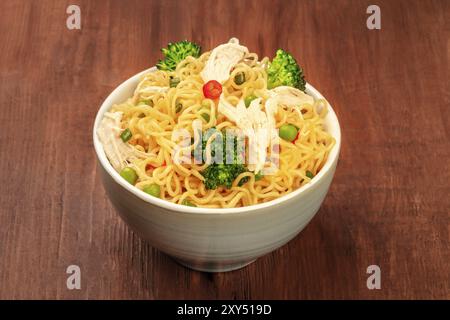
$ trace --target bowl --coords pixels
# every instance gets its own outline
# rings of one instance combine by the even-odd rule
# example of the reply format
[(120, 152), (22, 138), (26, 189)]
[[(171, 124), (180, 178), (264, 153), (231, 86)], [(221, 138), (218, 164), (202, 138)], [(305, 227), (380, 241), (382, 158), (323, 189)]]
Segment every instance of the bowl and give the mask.
[[(246, 266), (260, 257), (284, 245), (296, 236), (311, 220), (319, 209), (327, 193), (335, 172), (339, 154), (341, 138), (339, 122), (331, 106), (325, 120), (326, 129), (336, 140), (336, 144), (330, 153), (327, 161), (321, 171), (309, 183), (286, 195), (269, 202), (240, 208), (212, 209), (179, 205), (149, 195), (128, 183), (112, 167), (97, 136), (96, 131), (105, 112), (109, 110), (113, 104), (123, 102), (132, 95), (143, 74), (157, 69), (151, 68), (135, 75), (118, 86), (105, 100), (97, 113), (93, 130), (93, 141), (104, 188), (121, 217), (131, 229), (152, 246), (171, 256), (183, 265), (196, 270), (211, 272), (231, 271)], [(322, 95), (308, 83), (305, 90), (316, 99), (323, 99)]]

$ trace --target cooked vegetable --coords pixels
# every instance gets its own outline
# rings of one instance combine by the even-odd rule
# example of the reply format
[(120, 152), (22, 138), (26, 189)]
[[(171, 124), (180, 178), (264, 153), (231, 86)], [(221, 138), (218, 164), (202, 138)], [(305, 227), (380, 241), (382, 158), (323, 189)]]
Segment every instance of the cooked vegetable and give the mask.
[(132, 137), (132, 133), (130, 129), (129, 128), (125, 129), (120, 135), (120, 139), (121, 138), (123, 142), (125, 142), (129, 141)]
[(245, 75), (243, 72), (239, 72), (234, 78), (234, 82), (238, 85), (242, 85), (246, 80)]
[[(238, 145), (236, 136), (233, 137), (232, 163), (226, 163), (228, 159), (226, 155), (227, 148), (226, 147), (226, 135), (223, 134), (222, 144), (223, 156), (223, 163), (212, 163), (201, 173), (205, 179), (204, 182), (206, 189), (215, 189), (220, 186), (231, 188), (234, 181), (241, 173), (249, 171), (242, 162), (241, 155), (243, 150)], [(250, 179), (246, 177), (239, 181), (238, 185), (241, 186)], [(205, 150), (208, 137), (204, 137), (202, 149)], [(215, 154), (213, 145), (211, 148), (211, 155), (214, 156)]]
[(137, 174), (136, 174), (135, 170), (130, 167), (125, 167), (120, 171), (120, 175), (127, 181), (131, 184), (134, 185), (136, 182), (138, 178)]
[(201, 47), (194, 43), (186, 40), (174, 43), (169, 43), (167, 48), (164, 48), (161, 50), (164, 56), (164, 59), (159, 61), (156, 66), (160, 70), (172, 71), (176, 69), (177, 64), (189, 56), (196, 58), (200, 56)]
[(154, 183), (155, 184), (152, 184), (144, 186), (142, 190), (146, 193), (155, 197), (160, 197), (161, 190), (159, 185)]
[(207, 113), (202, 113), (201, 115), (206, 122), (209, 122), (210, 120), (210, 115)]
[(195, 204), (186, 199), (182, 201), (182, 205), (193, 207), (197, 207)]
[(257, 98), (255, 95), (250, 95), (248, 96), (244, 99), (245, 106), (248, 108), (249, 107), (251, 102)]
[[(236, 178), (240, 174), (247, 171), (246, 167), (241, 164), (210, 164), (202, 173), (203, 177), (204, 175), (205, 180), (204, 182), (206, 189), (215, 189), (220, 186), (223, 186), (229, 189)], [(240, 181), (238, 185), (241, 186), (249, 179), (245, 178)]]
[(203, 87), (203, 92), (205, 97), (214, 100), (219, 98), (222, 92), (222, 85), (218, 82), (215, 80), (209, 80)]
[(143, 100), (139, 101), (138, 105), (148, 105), (152, 107), (153, 107), (154, 103), (153, 103), (152, 99), (147, 99), (149, 100)]
[(202, 107), (200, 111), (201, 113), (201, 115), (206, 122), (209, 122), (210, 120), (210, 114), (202, 111), (205, 110), (210, 110), (211, 106), (210, 108), (211, 105), (209, 101), (210, 100), (203, 100), (201, 104)]
[(311, 179), (315, 176), (314, 175), (311, 171), (307, 170), (306, 172), (306, 176)]
[(279, 129), (279, 136), (283, 139), (290, 142), (294, 141), (296, 139), (298, 131), (296, 127), (294, 125), (290, 124), (283, 124)]
[(303, 91), (305, 90), (306, 80), (305, 82), (303, 71), (301, 67), (297, 63), (294, 57), (290, 54), (282, 49), (278, 49), (274, 58), (270, 64), (267, 71), (268, 75), (268, 90), (280, 86), (289, 86), (297, 88)]
[(264, 176), (261, 172), (259, 172), (255, 174), (255, 181), (257, 181), (261, 180)]
[(177, 87), (177, 85), (181, 82), (180, 78), (176, 77), (174, 78), (170, 78), (169, 83), (170, 87), (173, 88)]

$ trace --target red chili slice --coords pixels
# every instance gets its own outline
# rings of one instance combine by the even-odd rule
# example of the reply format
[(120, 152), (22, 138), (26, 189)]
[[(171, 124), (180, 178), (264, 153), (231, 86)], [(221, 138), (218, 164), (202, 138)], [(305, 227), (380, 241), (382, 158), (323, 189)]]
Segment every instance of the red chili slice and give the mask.
[(222, 92), (222, 87), (220, 83), (218, 81), (214, 80), (209, 80), (203, 87), (203, 92), (205, 97), (211, 99), (218, 99), (220, 96)]
[(295, 143), (298, 139), (300, 134), (300, 130), (299, 129), (295, 138), (292, 142), (294, 145)]
[[(148, 163), (145, 168), (146, 171), (155, 169), (156, 167), (153, 165), (149, 163)], [(162, 167), (166, 166), (166, 162), (164, 160), (161, 166)]]

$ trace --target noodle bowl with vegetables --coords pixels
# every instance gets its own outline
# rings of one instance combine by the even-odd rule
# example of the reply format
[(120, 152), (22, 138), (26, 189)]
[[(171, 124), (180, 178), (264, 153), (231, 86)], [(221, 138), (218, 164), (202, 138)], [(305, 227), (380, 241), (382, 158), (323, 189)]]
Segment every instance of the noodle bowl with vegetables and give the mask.
[(202, 54), (199, 45), (186, 41), (171, 44), (163, 50), (164, 58), (158, 62), (156, 71), (145, 73), (131, 97), (122, 103), (113, 105), (105, 114), (97, 130), (97, 135), (112, 166), (126, 180), (137, 188), (153, 196), (182, 205), (212, 208), (242, 207), (270, 201), (289, 193), (310, 182), (324, 165), (336, 141), (323, 126), (328, 106), (325, 100), (315, 99), (306, 93), (303, 71), (292, 56), (280, 48), (273, 59), (265, 58), (261, 59), (233, 38), (228, 42)]

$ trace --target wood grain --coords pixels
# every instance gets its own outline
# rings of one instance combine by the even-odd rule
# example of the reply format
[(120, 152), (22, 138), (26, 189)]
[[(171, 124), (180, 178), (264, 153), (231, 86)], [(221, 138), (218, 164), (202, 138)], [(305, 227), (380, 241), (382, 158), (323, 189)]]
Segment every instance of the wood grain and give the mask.
[[(366, 27), (366, 8), (373, 2), (364, 0), (319, 1), (93, 1), (81, 0), (82, 30), (66, 29), (66, 8), (72, 1), (0, 1), (0, 125), (0, 299), (180, 299), (191, 298), (217, 299), (335, 299), (450, 298), (449, 246), (450, 176), (450, 1), (377, 1), (382, 13), (382, 30), (369, 31)], [(108, 200), (99, 180), (91, 136), (93, 119), (103, 99), (122, 81), (155, 63), (160, 55), (158, 50), (169, 42), (188, 38), (208, 49), (226, 40), (235, 35), (254, 52), (271, 57), (278, 46), (291, 51), (304, 67), (308, 81), (327, 97), (338, 114), (343, 132), (342, 152), (335, 179), (323, 207), (307, 228), (290, 243), (246, 268), (231, 273), (207, 274), (188, 270), (142, 241), (121, 221)], [(66, 287), (66, 267), (71, 264), (80, 265), (82, 272), (82, 289), (69, 291)], [(382, 290), (368, 290), (366, 268), (373, 264), (380, 265), (382, 273)]]

